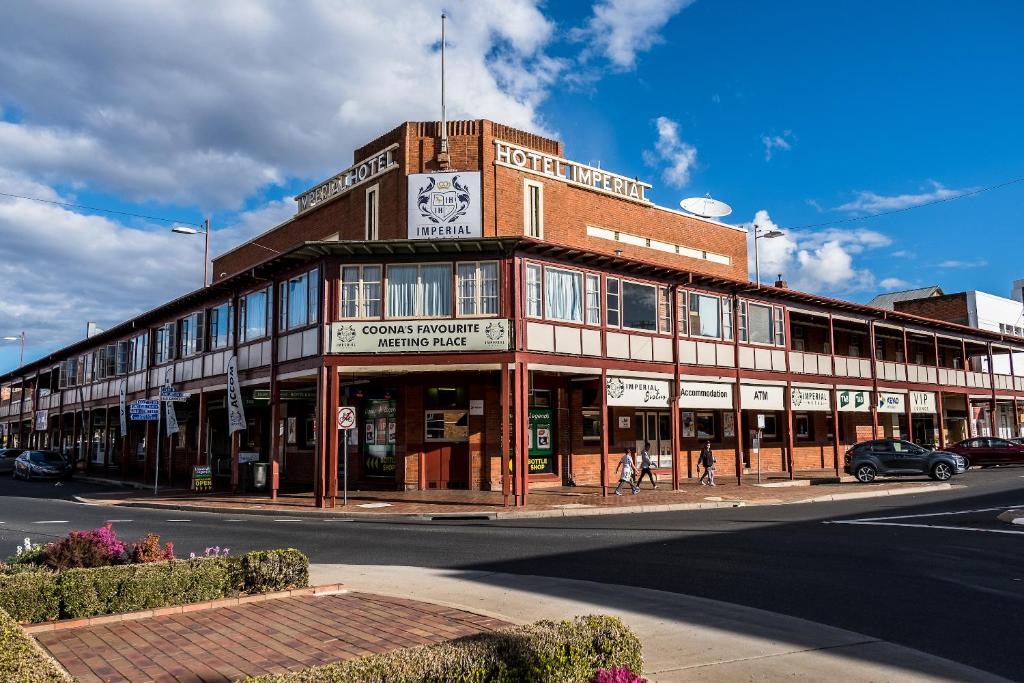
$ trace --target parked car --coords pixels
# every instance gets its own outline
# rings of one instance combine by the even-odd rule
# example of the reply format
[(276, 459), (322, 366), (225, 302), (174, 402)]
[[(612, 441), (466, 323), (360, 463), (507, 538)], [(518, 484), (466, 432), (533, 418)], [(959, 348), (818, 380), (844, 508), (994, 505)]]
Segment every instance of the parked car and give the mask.
[(858, 443), (845, 453), (845, 472), (853, 475), (862, 483), (872, 482), (879, 475), (917, 475), (926, 474), (939, 481), (946, 481), (956, 474), (960, 474), (967, 470), (963, 456), (946, 451), (929, 450), (905, 440), (891, 439), (879, 439)]
[(13, 472), (14, 466), (14, 462), (18, 456), (24, 452), (24, 449), (14, 448), (5, 448), (0, 450), (0, 473)]
[(1024, 443), (1019, 443), (1012, 440), (992, 437), (978, 437), (964, 440), (946, 448), (950, 451), (962, 455), (965, 459), (967, 466), (993, 466), (1015, 464), (1024, 464)]
[(1018, 437), (1014, 438), (1011, 438), (1010, 441), (1019, 444), (1024, 444), (1024, 437)]
[(28, 450), (17, 457), (14, 464), (13, 477), (28, 480), (35, 478), (72, 478), (72, 467), (65, 458), (58, 453), (50, 451)]

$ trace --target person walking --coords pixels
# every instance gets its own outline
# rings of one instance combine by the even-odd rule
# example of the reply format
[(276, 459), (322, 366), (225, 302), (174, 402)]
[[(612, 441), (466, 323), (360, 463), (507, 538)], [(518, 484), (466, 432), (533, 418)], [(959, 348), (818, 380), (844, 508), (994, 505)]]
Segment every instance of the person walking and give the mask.
[(714, 471), (715, 459), (712, 450), (710, 441), (706, 441), (701, 450), (698, 460), (698, 466), (704, 466), (704, 471), (699, 480), (700, 485), (705, 485), (716, 486), (714, 479)]
[(621, 470), (620, 480), (615, 490), (615, 495), (622, 495), (621, 491), (622, 485), (628, 482), (632, 489), (633, 496), (639, 493), (639, 487), (633, 480), (635, 469), (635, 462), (630, 449), (626, 449), (626, 452), (620, 460), (616, 468), (617, 473)]
[(638, 489), (645, 475), (650, 479), (653, 489), (657, 489), (657, 482), (653, 472), (653, 466), (650, 451), (650, 446), (649, 442), (645, 442), (641, 453), (640, 466), (640, 474), (637, 480), (637, 485)]

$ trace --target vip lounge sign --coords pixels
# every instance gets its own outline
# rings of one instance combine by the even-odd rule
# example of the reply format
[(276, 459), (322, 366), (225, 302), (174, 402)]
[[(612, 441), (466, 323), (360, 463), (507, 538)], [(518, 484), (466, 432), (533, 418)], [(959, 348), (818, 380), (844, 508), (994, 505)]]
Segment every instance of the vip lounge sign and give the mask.
[(682, 382), (680, 390), (679, 407), (687, 408), (733, 409), (733, 397), (732, 386), (727, 384), (696, 382)]
[(837, 392), (837, 410), (840, 412), (869, 412), (871, 407), (870, 392), (862, 390), (841, 390)]
[(439, 173), (412, 174), (408, 176), (408, 239), (454, 239), (477, 238), (482, 236), (482, 200), (480, 172), (449, 172)]
[(645, 407), (652, 407), (665, 408), (669, 407), (670, 383), (666, 380), (661, 380), (626, 377), (608, 377), (606, 386), (607, 402), (610, 406)]
[(791, 387), (791, 406), (794, 411), (831, 411), (830, 391), (827, 389)]
[(925, 414), (934, 414), (937, 412), (936, 407), (935, 394), (930, 392), (911, 391), (909, 395), (911, 404), (911, 409), (912, 413)]
[(784, 386), (746, 385), (740, 386), (741, 392), (741, 407), (745, 410), (782, 410), (784, 406)]
[(878, 395), (877, 410), (880, 413), (901, 413), (905, 412), (905, 398), (903, 394), (889, 393), (880, 392)]
[(427, 353), (451, 351), (504, 351), (509, 349), (511, 344), (511, 327), (508, 319), (482, 319), (453, 322), (433, 320), (415, 320), (392, 323), (335, 323), (330, 326), (330, 353)]

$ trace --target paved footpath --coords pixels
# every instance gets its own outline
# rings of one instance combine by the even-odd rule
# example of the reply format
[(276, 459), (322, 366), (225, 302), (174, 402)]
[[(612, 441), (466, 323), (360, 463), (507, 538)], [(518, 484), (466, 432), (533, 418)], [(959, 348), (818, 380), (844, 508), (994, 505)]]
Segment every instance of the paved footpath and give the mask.
[(81, 683), (149, 682), (172, 683), (226, 683), (248, 674), (279, 673), (395, 649), (443, 641), (512, 625), (504, 621), (439, 605), (386, 596), (347, 593), (284, 598), (120, 622), (63, 629), (34, 634), (38, 641)]
[[(662, 591), (573, 580), (484, 572), (385, 566), (322, 564), (312, 566), (312, 577), (317, 583), (342, 582), (354, 590), (425, 600), (518, 623), (596, 613), (620, 615), (643, 641), (646, 675), (653, 681), (808, 681), (841, 680), (845, 683), (892, 681), (1005, 681), (988, 673), (941, 658), (842, 629), (738, 605)], [(622, 564), (623, 571), (630, 571), (628, 556), (608, 559)]]

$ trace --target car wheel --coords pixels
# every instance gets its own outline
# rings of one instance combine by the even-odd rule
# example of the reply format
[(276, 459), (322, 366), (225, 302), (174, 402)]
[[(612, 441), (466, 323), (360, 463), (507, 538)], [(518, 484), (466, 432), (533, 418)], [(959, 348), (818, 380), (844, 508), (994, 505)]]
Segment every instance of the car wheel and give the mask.
[(968, 457), (964, 456), (963, 455), (964, 463), (964, 467), (965, 471), (969, 469), (970, 469), (971, 465), (970, 459)]
[(875, 467), (869, 464), (864, 464), (856, 467), (855, 475), (858, 481), (862, 483), (870, 483), (876, 478), (877, 474)]
[(931, 472), (931, 477), (938, 481), (946, 481), (951, 478), (953, 473), (952, 468), (950, 465), (944, 462), (939, 462), (934, 465)]

